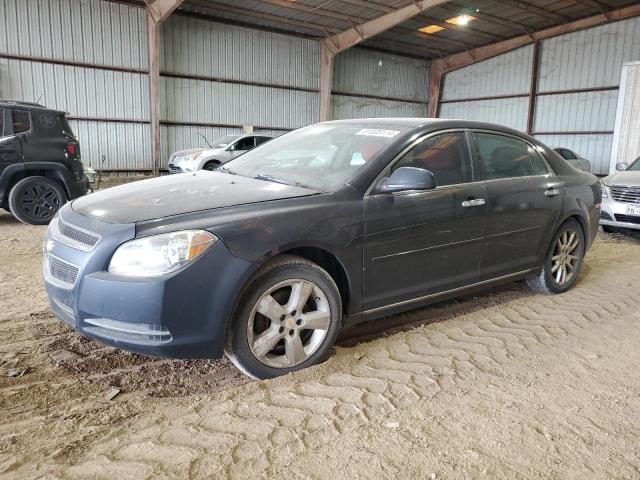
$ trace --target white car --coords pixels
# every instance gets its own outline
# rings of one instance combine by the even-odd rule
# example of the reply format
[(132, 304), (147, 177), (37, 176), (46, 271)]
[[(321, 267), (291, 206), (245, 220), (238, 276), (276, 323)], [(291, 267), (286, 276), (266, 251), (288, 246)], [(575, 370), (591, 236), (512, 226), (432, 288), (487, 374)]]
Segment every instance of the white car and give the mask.
[(576, 168), (582, 170), (586, 172), (591, 173), (592, 166), (590, 161), (582, 157), (573, 151), (569, 149), (565, 148), (554, 148), (555, 151), (561, 156), (570, 164)]
[(606, 177), (601, 180), (602, 192), (602, 203), (600, 223), (605, 231), (610, 231), (616, 227), (635, 229), (640, 229), (640, 157), (630, 164), (619, 162), (616, 166), (617, 173)]
[(168, 169), (171, 174), (196, 171), (201, 169), (212, 170), (252, 149), (261, 144), (273, 138), (263, 134), (246, 134), (244, 135), (228, 135), (219, 139), (207, 148), (196, 148), (177, 151), (170, 158), (168, 165)]

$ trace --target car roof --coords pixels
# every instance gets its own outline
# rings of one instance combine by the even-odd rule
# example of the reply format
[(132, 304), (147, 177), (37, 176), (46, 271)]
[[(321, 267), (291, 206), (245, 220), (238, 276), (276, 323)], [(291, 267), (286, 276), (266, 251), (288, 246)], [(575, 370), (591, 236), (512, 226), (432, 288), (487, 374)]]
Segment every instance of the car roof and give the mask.
[(63, 114), (67, 114), (65, 111), (48, 108), (40, 104), (33, 102), (29, 102), (8, 100), (0, 99), (0, 108), (4, 107), (5, 108), (17, 107), (29, 109), (36, 109), (40, 110), (51, 111)]

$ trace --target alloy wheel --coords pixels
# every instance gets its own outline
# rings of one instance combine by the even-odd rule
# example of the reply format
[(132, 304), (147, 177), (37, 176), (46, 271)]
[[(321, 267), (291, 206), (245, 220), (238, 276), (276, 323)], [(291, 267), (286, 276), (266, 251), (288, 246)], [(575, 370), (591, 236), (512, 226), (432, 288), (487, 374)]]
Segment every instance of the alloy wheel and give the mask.
[(327, 296), (318, 285), (308, 280), (298, 279), (289, 279), (276, 284), (263, 293), (252, 310), (248, 324), (247, 337), (250, 349), (257, 360), (266, 365), (277, 368), (289, 368), (300, 364), (317, 352), (327, 335), (331, 322), (332, 314)]
[(47, 219), (52, 217), (56, 213), (60, 206), (61, 199), (55, 189), (44, 183), (34, 183), (28, 185), (24, 190), (20, 199), (20, 206), (25, 214), (35, 219)]
[(551, 261), (552, 264), (551, 273), (554, 280), (557, 285), (564, 285), (571, 281), (576, 273), (580, 258), (579, 254), (580, 242), (580, 237), (577, 231), (570, 229), (566, 229), (557, 239)]

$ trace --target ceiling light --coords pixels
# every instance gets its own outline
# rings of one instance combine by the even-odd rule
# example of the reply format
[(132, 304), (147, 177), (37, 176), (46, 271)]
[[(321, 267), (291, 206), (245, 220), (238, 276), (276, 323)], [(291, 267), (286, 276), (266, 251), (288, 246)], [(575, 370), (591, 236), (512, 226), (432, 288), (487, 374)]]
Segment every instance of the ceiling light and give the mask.
[(456, 25), (463, 26), (467, 25), (470, 21), (475, 20), (476, 18), (470, 15), (465, 14), (445, 20), (447, 21), (445, 22)]
[(418, 31), (429, 34), (431, 34), (444, 30), (444, 28), (436, 25), (429, 25), (419, 29)]

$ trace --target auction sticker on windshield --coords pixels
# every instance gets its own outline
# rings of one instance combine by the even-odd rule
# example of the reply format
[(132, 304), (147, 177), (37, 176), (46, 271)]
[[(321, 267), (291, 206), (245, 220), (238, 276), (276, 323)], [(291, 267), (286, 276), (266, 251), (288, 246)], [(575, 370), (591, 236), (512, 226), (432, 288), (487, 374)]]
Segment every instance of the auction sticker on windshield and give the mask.
[(393, 130), (375, 129), (360, 129), (355, 135), (369, 136), (373, 136), (384, 137), (390, 138), (395, 136), (401, 132)]

